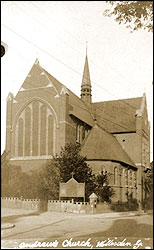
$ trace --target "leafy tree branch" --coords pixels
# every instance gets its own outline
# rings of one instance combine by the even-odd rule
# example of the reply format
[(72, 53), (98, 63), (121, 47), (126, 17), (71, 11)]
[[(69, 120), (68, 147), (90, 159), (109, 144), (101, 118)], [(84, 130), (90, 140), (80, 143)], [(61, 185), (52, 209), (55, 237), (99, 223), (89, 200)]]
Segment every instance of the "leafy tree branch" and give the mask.
[(130, 29), (131, 31), (132, 32), (136, 30), (143, 29), (148, 31), (149, 32), (153, 32), (153, 1), (106, 1), (106, 3), (110, 5), (110, 8), (105, 10), (104, 12), (104, 16), (110, 17), (114, 17), (116, 22), (120, 24), (126, 24), (126, 27)]

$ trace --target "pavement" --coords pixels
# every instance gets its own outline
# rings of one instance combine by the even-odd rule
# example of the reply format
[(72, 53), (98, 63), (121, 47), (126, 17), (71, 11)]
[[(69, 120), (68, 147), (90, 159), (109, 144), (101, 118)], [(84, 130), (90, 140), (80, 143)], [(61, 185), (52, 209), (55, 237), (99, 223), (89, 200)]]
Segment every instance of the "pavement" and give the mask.
[[(147, 214), (142, 211), (140, 212), (136, 211), (132, 212), (119, 212), (99, 214), (79, 214), (67, 213), (45, 212), (41, 212), (32, 210), (12, 209), (6, 208), (2, 208), (1, 214), (2, 218), (1, 220), (2, 224), (2, 244), (3, 248), (18, 248), (21, 242), (28, 243), (38, 241), (42, 242), (43, 241), (48, 242), (57, 239), (59, 240), (71, 238), (82, 238), (80, 237), (88, 238), (86, 237), (96, 238), (98, 235), (100, 239), (104, 235), (109, 235), (113, 236), (117, 234), (117, 229), (120, 233), (118, 235), (119, 237), (123, 237), (126, 235), (129, 237), (135, 236), (146, 237), (152, 237), (151, 231), (152, 223), (152, 215)], [(6, 228), (7, 224), (14, 227)], [(143, 234), (140, 229), (140, 228), (142, 228)], [(127, 225), (130, 229), (128, 231)], [(125, 233), (125, 229), (127, 230)]]
[[(19, 209), (5, 208), (1, 208), (1, 216), (2, 218), (7, 216), (20, 215), (26, 215), (31, 214), (38, 215), (42, 213), (45, 215), (46, 214), (48, 215), (55, 212), (49, 212), (51, 211), (44, 212), (33, 210)], [(116, 217), (127, 216), (134, 216), (138, 215), (147, 214), (151, 213), (151, 210), (149, 213), (149, 211), (145, 213), (142, 209), (141, 211), (137, 211), (121, 212), (117, 212), (103, 213), (85, 214), (78, 214), (81, 216), (96, 216), (98, 215), (104, 218)], [(77, 213), (64, 213), (60, 212), (55, 214), (69, 214), (73, 215), (73, 214), (77, 215)]]

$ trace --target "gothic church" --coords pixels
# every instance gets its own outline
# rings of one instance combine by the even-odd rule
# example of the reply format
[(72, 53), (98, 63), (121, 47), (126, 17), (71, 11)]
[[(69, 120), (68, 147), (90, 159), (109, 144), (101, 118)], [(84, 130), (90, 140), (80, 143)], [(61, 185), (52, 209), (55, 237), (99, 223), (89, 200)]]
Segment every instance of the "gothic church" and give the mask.
[(146, 97), (144, 93), (142, 97), (116, 100), (112, 101), (92, 102), (92, 93), (89, 68), (87, 55), (86, 55), (82, 81), (81, 88), (81, 99), (77, 96), (40, 66), (38, 59), (33, 66), (15, 97), (10, 92), (7, 99), (6, 147), (6, 151), (9, 152), (9, 157), (11, 164), (21, 166), (24, 171), (29, 171), (33, 169), (39, 169), (46, 161), (59, 152), (64, 145), (69, 142), (79, 142), (81, 145), (81, 154), (87, 157), (87, 162), (92, 168), (94, 173), (98, 173), (103, 170), (111, 173), (110, 185), (114, 188), (116, 194), (113, 199), (124, 201), (126, 200), (126, 192), (131, 193), (133, 197), (140, 201), (144, 199), (145, 194), (144, 173), (145, 169), (150, 166), (150, 129), (147, 112)]

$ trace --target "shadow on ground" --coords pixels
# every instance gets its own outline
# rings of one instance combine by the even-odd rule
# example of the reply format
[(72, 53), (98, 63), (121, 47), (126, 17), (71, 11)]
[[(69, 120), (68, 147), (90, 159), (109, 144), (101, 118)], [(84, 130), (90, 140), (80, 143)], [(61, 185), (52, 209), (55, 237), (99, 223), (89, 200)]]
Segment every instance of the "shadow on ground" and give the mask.
[(86, 237), (90, 238), (99, 237), (135, 237), (152, 238), (153, 236), (153, 226), (151, 225), (146, 224), (142, 223), (138, 224), (135, 219), (121, 219), (114, 221), (113, 225), (106, 231), (98, 232), (90, 234), (81, 235), (81, 237)]
[(17, 220), (18, 219), (22, 217), (35, 216), (36, 215), (37, 216), (44, 212), (45, 211), (33, 211), (35, 212), (31, 212), (27, 214), (23, 214), (15, 215), (5, 216), (1, 218), (1, 223), (15, 223)]

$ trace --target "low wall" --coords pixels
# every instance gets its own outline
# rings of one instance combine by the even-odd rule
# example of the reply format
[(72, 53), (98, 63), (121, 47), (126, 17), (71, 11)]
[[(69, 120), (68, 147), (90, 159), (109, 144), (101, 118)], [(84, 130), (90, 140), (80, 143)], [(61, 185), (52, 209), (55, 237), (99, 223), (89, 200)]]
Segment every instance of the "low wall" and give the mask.
[(92, 208), (90, 204), (91, 203), (85, 202), (75, 202), (73, 203), (69, 201), (62, 201), (52, 200), (48, 200), (48, 211), (68, 212), (71, 213), (104, 213), (113, 212), (108, 204), (105, 204), (101, 203), (97, 204), (96, 208)]
[(25, 199), (23, 200), (22, 201), (22, 209), (36, 210), (39, 211), (37, 210), (42, 211), (47, 211), (47, 201), (43, 201), (39, 199)]
[(64, 201), (52, 200), (44, 201), (37, 199), (23, 199), (23, 200), (19, 198), (8, 198), (4, 197), (6, 198), (1, 198), (1, 207), (7, 208), (22, 209), (32, 210), (39, 211), (46, 211), (59, 212), (78, 213), (84, 213), (82, 214), (89, 213), (100, 213), (113, 212), (108, 204), (100, 204), (102, 203), (97, 204), (96, 208), (92, 208), (89, 202), (76, 202), (72, 203), (71, 201)]
[(77, 202), (73, 203), (69, 201), (61, 201), (53, 200), (49, 200), (48, 203), (48, 211), (55, 211), (62, 212), (79, 213), (90, 213), (92, 209), (89, 203), (85, 202)]
[(10, 208), (20, 209), (35, 210), (42, 210), (46, 211), (47, 209), (47, 202), (39, 200), (40, 199), (23, 199), (23, 200), (19, 198), (14, 198), (2, 197), (1, 200), (1, 207)]
[(1, 198), (1, 207), (10, 208), (14, 208), (18, 209), (22, 208), (22, 200), (19, 198), (12, 198), (4, 197), (6, 198)]

